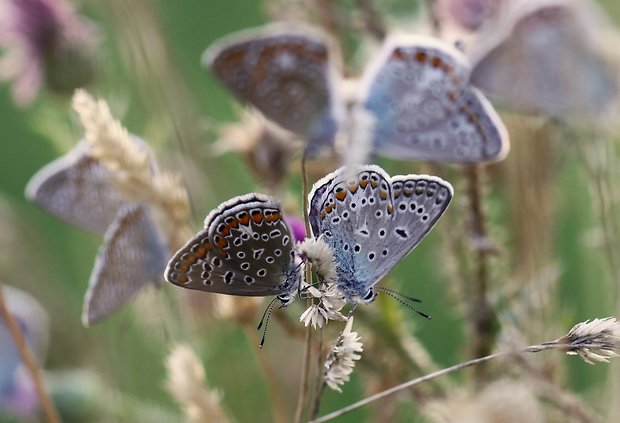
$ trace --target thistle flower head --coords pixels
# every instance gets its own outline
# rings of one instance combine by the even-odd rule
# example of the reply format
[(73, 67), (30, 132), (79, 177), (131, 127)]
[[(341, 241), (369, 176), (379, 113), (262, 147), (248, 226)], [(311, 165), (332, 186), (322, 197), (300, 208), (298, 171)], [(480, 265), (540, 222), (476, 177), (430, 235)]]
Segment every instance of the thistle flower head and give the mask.
[(340, 385), (348, 381), (355, 365), (355, 362), (361, 358), (360, 354), (363, 350), (363, 345), (357, 332), (351, 330), (354, 317), (350, 317), (343, 331), (332, 348), (326, 359), (324, 366), (324, 382), (332, 389), (341, 392)]
[(589, 320), (577, 324), (563, 337), (557, 340), (556, 343), (561, 344), (566, 344), (568, 348), (567, 354), (580, 356), (583, 360), (589, 364), (594, 364), (595, 361), (604, 362), (609, 362), (610, 358), (618, 356), (620, 351), (620, 323), (613, 317), (601, 318), (603, 319), (596, 318), (591, 321)]
[(315, 238), (307, 238), (299, 244), (298, 249), (300, 253), (306, 260), (312, 264), (312, 269), (322, 281), (329, 283), (336, 282), (337, 276), (335, 262), (331, 248), (323, 241), (322, 236)]

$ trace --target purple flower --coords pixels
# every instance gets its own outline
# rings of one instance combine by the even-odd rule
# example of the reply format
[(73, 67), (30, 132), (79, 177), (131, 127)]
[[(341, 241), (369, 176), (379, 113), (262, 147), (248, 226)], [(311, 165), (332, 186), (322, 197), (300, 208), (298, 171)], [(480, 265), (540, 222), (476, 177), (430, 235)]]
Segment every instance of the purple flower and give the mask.
[(294, 215), (286, 214), (284, 217), (284, 219), (289, 226), (292, 232), (294, 237), (297, 242), (301, 242), (305, 239), (306, 233), (304, 220)]
[(0, 0), (0, 45), (5, 51), (0, 61), (0, 80), (12, 81), (12, 95), (17, 105), (26, 106), (34, 100), (43, 85), (56, 92), (70, 93), (76, 88), (83, 86), (92, 80), (94, 75), (94, 64), (92, 60), (95, 44), (95, 29), (93, 25), (77, 15), (71, 6), (61, 0)]

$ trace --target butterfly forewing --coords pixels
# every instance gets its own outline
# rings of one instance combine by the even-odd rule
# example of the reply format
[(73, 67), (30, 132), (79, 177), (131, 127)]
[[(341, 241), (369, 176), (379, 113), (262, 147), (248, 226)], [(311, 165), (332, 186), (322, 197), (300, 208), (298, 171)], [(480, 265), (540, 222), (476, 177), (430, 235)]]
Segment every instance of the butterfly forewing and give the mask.
[(106, 318), (132, 299), (140, 291), (151, 283), (160, 283), (169, 253), (154, 224), (147, 209), (143, 206), (133, 205), (127, 205), (120, 209), (115, 219), (106, 232), (104, 242), (98, 253), (94, 269), (91, 275), (82, 318), (84, 325), (90, 326)]
[(173, 284), (187, 288), (232, 295), (253, 296), (276, 295), (293, 292), (298, 286), (298, 273), (295, 268), (294, 240), (288, 227), (283, 219), (279, 203), (269, 197), (256, 194), (250, 194), (245, 196), (237, 197), (223, 204), (210, 214), (205, 221), (205, 228), (190, 240), (170, 261), (166, 270), (166, 279)]
[(273, 25), (259, 30), (249, 31), (228, 37), (209, 48), (205, 53), (203, 61), (213, 71), (220, 81), (240, 99), (253, 105), (267, 117), (287, 129), (307, 138), (309, 150), (316, 150), (322, 145), (330, 145), (336, 131), (336, 124), (334, 100), (334, 87), (336, 75), (329, 58), (329, 50), (325, 42), (313, 31), (279, 25)]
[(436, 40), (425, 37), (395, 38), (386, 43), (374, 66), (370, 66), (364, 77), (364, 85), (367, 91), (364, 106), (376, 120), (374, 131), (374, 150), (378, 153), (389, 157), (443, 162), (466, 163), (499, 160), (505, 156), (508, 146), (507, 132), (491, 105), (469, 85), (470, 67), (465, 57), (457, 50)]
[(87, 146), (85, 142), (80, 142), (71, 152), (47, 165), (34, 175), (27, 187), (26, 196), (51, 213), (65, 221), (76, 226), (94, 233), (103, 234), (114, 219), (119, 208), (126, 203), (111, 184), (107, 169), (97, 160), (87, 153)]

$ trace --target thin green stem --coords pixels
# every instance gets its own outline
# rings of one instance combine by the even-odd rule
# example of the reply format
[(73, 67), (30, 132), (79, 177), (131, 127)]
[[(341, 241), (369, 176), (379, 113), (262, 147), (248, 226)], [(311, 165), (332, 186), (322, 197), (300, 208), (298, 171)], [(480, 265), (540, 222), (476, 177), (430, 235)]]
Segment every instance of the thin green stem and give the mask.
[[(307, 326), (305, 336), (305, 347), (302, 365), (302, 370), (298, 397), (294, 419), (294, 423), (300, 423), (302, 419), (303, 411), (307, 400), (310, 369), (311, 367), (312, 343), (312, 327)], [(306, 163), (307, 155), (305, 149), (301, 159), (303, 210), (306, 229), (306, 236), (311, 236), (311, 229), (309, 220), (308, 199), (308, 181), (306, 167)], [(311, 267), (310, 263), (306, 263), (305, 268), (305, 279), (306, 283), (311, 283)], [(312, 299), (308, 297), (307, 304), (308, 308), (312, 303)]]

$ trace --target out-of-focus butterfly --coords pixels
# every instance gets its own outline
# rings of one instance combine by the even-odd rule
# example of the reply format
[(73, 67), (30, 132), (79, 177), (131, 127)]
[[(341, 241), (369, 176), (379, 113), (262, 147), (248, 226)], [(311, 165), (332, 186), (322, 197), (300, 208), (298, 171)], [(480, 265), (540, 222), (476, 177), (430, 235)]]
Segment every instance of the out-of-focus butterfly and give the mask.
[(280, 205), (274, 198), (254, 193), (236, 197), (223, 203), (206, 217), (203, 228), (178, 251), (169, 262), (165, 272), (166, 280), (181, 287), (216, 293), (244, 296), (266, 296), (275, 295), (285, 305), (291, 302), (299, 288), (301, 277), (299, 261), (294, 245), (295, 241), (291, 231), (283, 218)]
[[(86, 142), (81, 142), (65, 156), (47, 165), (34, 175), (26, 188), (26, 196), (47, 211), (80, 228), (104, 235), (104, 243), (101, 247), (90, 279), (82, 317), (83, 325), (89, 326), (104, 320), (134, 298), (137, 293), (154, 283), (159, 285), (169, 252), (152, 219), (147, 206), (130, 203), (113, 186), (108, 169), (91, 155)], [(147, 144), (134, 137), (134, 141), (143, 148), (148, 148)], [(157, 168), (153, 159), (152, 170)]]
[(493, 99), (515, 110), (559, 116), (597, 116), (617, 97), (619, 78), (600, 49), (601, 44), (614, 41), (597, 39), (594, 35), (610, 27), (593, 4), (582, 2), (572, 2), (561, 0), (537, 0), (518, 4), (507, 19), (481, 33), (478, 47), (473, 49), (471, 55), (474, 66), (471, 82), (479, 87)]
[(371, 302), (376, 296), (374, 285), (419, 244), (444, 213), (453, 196), (452, 185), (438, 177), (423, 175), (400, 175), (391, 177), (381, 168), (372, 164), (355, 168), (340, 168), (315, 183), (309, 197), (309, 214), (312, 232), (315, 237), (321, 236), (333, 251), (338, 278), (337, 286), (351, 302)]
[[(369, 65), (356, 88), (346, 95), (336, 89), (344, 83), (337, 73), (327, 42), (314, 30), (277, 25), (232, 35), (210, 47), (203, 56), (203, 62), (238, 98), (251, 104), (272, 120), (307, 139), (307, 152), (314, 154), (324, 146), (332, 144), (338, 129), (351, 122), (345, 106), (353, 103), (365, 110), (377, 124), (366, 129), (372, 132), (371, 149), (374, 153), (400, 159), (412, 159), (462, 163), (497, 161), (504, 157), (508, 149), (508, 136), (503, 124), (483, 95), (469, 84), (470, 67), (461, 52), (433, 38), (396, 36), (389, 39), (375, 61)], [(353, 149), (359, 147), (353, 144), (346, 147)]]

